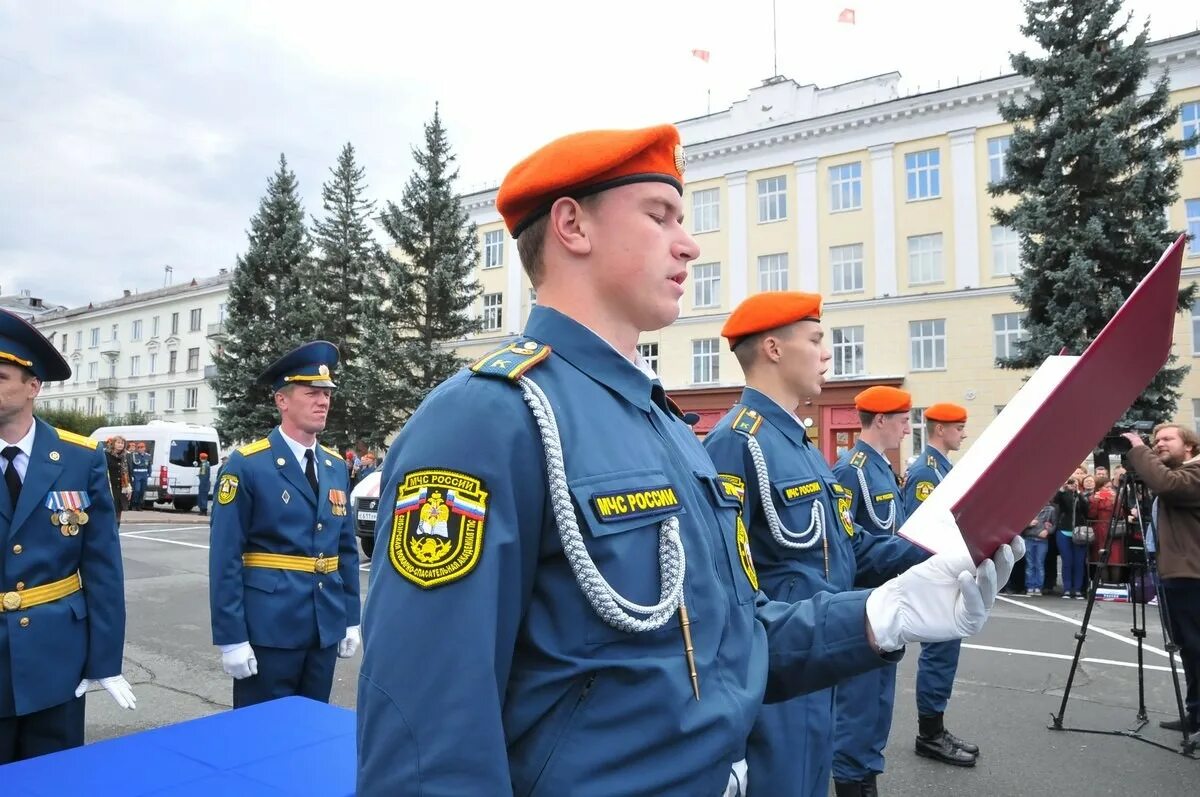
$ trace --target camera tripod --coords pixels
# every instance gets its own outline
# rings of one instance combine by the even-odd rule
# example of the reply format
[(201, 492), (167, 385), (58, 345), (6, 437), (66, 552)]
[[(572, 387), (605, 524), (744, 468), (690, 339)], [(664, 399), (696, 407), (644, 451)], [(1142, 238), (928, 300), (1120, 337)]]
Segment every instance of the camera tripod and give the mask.
[[(1134, 723), (1128, 728), (1109, 730), (1068, 727), (1063, 724), (1067, 706), (1102, 577), (1108, 569), (1114, 545), (1117, 541), (1113, 533), (1120, 528), (1126, 529), (1121, 538), (1128, 543), (1132, 531), (1126, 521), (1117, 521), (1133, 512), (1144, 541), (1146, 528), (1143, 518), (1146, 493), (1144, 485), (1139, 482), (1131, 469), (1127, 469), (1115, 501), (1100, 559), (1087, 586), (1087, 602), (1080, 629), (1075, 634), (1076, 646), (1058, 713), (1053, 714), (1049, 729), (1053, 730), (1129, 737), (1192, 758), (1197, 758), (1197, 737), (1189, 733), (1179, 680), (1176, 658), (1179, 648), (1172, 638), (1167, 616), (1167, 599), (1161, 590), (1157, 592), (1159, 618), (1169, 662), (1177, 710), (1182, 726), (1182, 740), (1178, 749), (1141, 735), (1141, 731), (1149, 722), (1145, 700), (1144, 643), (1147, 634), (1145, 588), (1147, 578), (1156, 581), (1157, 569), (1154, 554), (1146, 550), (1144, 563), (1130, 561), (1125, 565), (1126, 579), (1133, 624), (1130, 630), (1137, 642), (1138, 708)], [(1129, 554), (1138, 549), (1127, 548)]]

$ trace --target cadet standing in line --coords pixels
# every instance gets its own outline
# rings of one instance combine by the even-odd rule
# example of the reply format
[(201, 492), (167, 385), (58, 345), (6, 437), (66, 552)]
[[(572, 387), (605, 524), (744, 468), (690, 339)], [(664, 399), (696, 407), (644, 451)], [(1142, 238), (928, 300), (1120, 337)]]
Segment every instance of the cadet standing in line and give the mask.
[(0, 493), (0, 647), (0, 765), (84, 744), (84, 693), (94, 684), (103, 687), (122, 708), (135, 708), (133, 691), (121, 673), (125, 627), (123, 570), (106, 458), (94, 440), (54, 427), (34, 417), (34, 404), (44, 382), (69, 380), (72, 370), (56, 349), (31, 325), (9, 312), (0, 310), (0, 469), (4, 470)]
[(357, 544), (347, 510), (348, 478), (346, 467), (335, 449), (318, 445), (316, 435), (324, 429), (334, 387), (331, 370), (337, 364), (338, 350), (332, 343), (317, 341), (302, 345), (277, 360), (260, 375), (259, 382), (271, 388), (281, 423), (268, 436), (237, 449), (221, 470), (211, 525), (210, 566), (210, 601), (214, 644), (221, 648), (223, 670), (233, 678), (234, 708), (298, 694), (328, 703), (336, 658), (351, 658), (358, 646), (360, 607)]
[[(833, 469), (841, 485), (853, 493), (851, 512), (857, 524), (869, 535), (897, 541), (915, 554), (922, 550), (894, 534), (906, 520), (898, 479), (885, 455), (886, 450), (896, 449), (910, 430), (911, 395), (906, 391), (888, 386), (873, 386), (855, 396), (855, 405), (860, 417), (861, 431), (855, 445), (841, 456)], [(840, 797), (875, 797), (878, 793), (876, 779), (884, 770), (884, 752), (892, 723), (896, 674), (894, 665), (842, 681), (837, 688), (833, 767), (836, 794)]]
[[(820, 395), (829, 357), (820, 323), (821, 296), (796, 292), (765, 292), (749, 297), (733, 310), (722, 331), (745, 374), (746, 386), (739, 401), (705, 438), (704, 446), (716, 467), (722, 486), (743, 498), (742, 517), (760, 588), (767, 597), (789, 603), (810, 598), (821, 592), (847, 592), (855, 586), (875, 586), (929, 556), (903, 539), (864, 534), (851, 518), (852, 488), (838, 484), (822, 453), (811, 444), (796, 412), (804, 400)], [(834, 688), (764, 706), (750, 736), (747, 757), (752, 795), (824, 797), (828, 792), (833, 756)], [(889, 664), (857, 677), (866, 678), (895, 667)]]
[[(358, 795), (376, 795), (707, 795), (738, 794), (748, 731), (763, 699), (782, 700), (895, 659), (906, 640), (969, 636), (981, 627), (998, 586), (994, 561), (970, 575), (970, 563), (936, 556), (874, 593), (824, 594), (799, 604), (769, 603), (755, 588), (745, 546), (737, 538), (739, 499), (727, 491), (698, 441), (636, 351), (639, 332), (664, 328), (676, 318), (688, 266), (699, 250), (682, 225), (682, 148), (674, 126), (583, 133), (554, 141), (513, 168), (501, 186), (496, 202), (539, 296), (522, 338), (482, 358), (435, 389), (406, 424), (384, 462), (377, 534), (380, 541), (364, 613), (365, 649), (358, 691)], [(995, 557), (1005, 579), (1013, 559), (1006, 546)]]
[(205, 452), (200, 452), (199, 456), (198, 477), (198, 499), (199, 513), (203, 516), (208, 515), (208, 507), (211, 489), (211, 484), (210, 480), (211, 472), (211, 464), (208, 460), (208, 454)]
[[(944, 715), (952, 692), (961, 646), (960, 639), (946, 642), (922, 645), (917, 671), (916, 694), (919, 727), (914, 748), (919, 755), (957, 766), (970, 767), (975, 765), (979, 749), (975, 744), (962, 740), (944, 728)], [(965, 428), (967, 413), (966, 408), (950, 403), (937, 403), (925, 409), (927, 443), (909, 470), (905, 481), (904, 500), (906, 514), (910, 516), (951, 469), (948, 453), (959, 450), (966, 437)]]
[(151, 463), (151, 456), (147, 451), (145, 442), (130, 443), (131, 452), (129, 458), (129, 466), (132, 489), (130, 503), (130, 509), (134, 511), (141, 511), (144, 507), (144, 499), (150, 473)]

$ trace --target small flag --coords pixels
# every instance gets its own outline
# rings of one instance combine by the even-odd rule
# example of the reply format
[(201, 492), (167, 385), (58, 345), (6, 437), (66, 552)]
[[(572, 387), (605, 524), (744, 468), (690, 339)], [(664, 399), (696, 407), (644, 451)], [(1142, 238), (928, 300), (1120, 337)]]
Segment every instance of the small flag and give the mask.
[(856, 22), (855, 17), (855, 10), (851, 8), (845, 8), (840, 13), (837, 21), (840, 23), (844, 23), (853, 25)]
[(700, 49), (692, 49), (691, 53), (693, 56), (698, 58), (708, 64), (710, 57), (710, 53), (708, 50)]

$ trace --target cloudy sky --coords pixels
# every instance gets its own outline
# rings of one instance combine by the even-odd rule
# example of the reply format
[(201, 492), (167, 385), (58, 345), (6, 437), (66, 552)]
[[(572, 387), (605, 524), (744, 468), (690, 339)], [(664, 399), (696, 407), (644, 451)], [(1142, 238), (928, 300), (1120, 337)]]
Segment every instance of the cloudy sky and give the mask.
[[(163, 286), (165, 263), (174, 266), (174, 281), (213, 275), (246, 248), (245, 229), (282, 151), (296, 170), (309, 214), (320, 213), (320, 187), (344, 142), (354, 143), (376, 200), (398, 199), (411, 165), (410, 152), (438, 101), (459, 159), (462, 192), (496, 184), (513, 162), (554, 135), (591, 127), (630, 127), (688, 118), (726, 107), (774, 72), (771, 0), (633, 0), (473, 2), (279, 2), (263, 0), (0, 0), (0, 292), (28, 289), (49, 302), (74, 305)], [(775, 27), (778, 74), (821, 87), (896, 69), (906, 92), (1008, 72), (1008, 53), (1023, 49), (1020, 0), (990, 0), (985, 7), (956, 0), (779, 0)], [(1150, 22), (1154, 39), (1192, 32), (1200, 12), (1172, 0), (1131, 0), (1125, 6)], [(854, 8), (856, 25), (838, 24), (840, 10)], [(690, 54), (694, 47), (711, 51), (707, 65)]]

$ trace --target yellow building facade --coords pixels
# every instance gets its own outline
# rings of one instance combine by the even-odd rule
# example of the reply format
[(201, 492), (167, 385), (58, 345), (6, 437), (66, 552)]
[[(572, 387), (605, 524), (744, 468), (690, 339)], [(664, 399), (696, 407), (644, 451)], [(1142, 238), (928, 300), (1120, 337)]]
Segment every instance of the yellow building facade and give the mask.
[[(678, 123), (686, 153), (685, 221), (702, 251), (692, 264), (678, 322), (663, 330), (643, 335), (639, 345), (678, 404), (701, 415), (697, 430), (702, 435), (736, 399), (744, 382), (739, 367), (718, 332), (731, 309), (753, 292), (774, 289), (810, 290), (824, 295), (823, 320), (834, 358), (825, 391), (801, 413), (812, 422), (811, 433), (831, 460), (854, 440), (858, 425), (851, 398), (867, 384), (895, 384), (913, 393), (915, 422), (927, 405), (946, 400), (966, 405), (976, 434), (1018, 390), (1027, 372), (1000, 369), (994, 364), (1020, 336), (1023, 311), (1013, 300), (1013, 276), (1021, 267), (1016, 234), (994, 224), (990, 211), (1001, 201), (989, 197), (988, 184), (1002, 174), (1010, 127), (999, 118), (998, 103), (1030, 91), (1029, 83), (1016, 74), (919, 95), (899, 96), (899, 74), (890, 73), (826, 89), (773, 77), (724, 111)], [(486, 329), (458, 347), (462, 357), (478, 356), (518, 334), (536, 299), (495, 207), (495, 189), (462, 197), (480, 235), (479, 308)], [(1151, 81), (1168, 68), (1173, 103), (1179, 106), (1175, 137), (1200, 129), (1200, 37), (1199, 33), (1153, 43)], [(1200, 154), (1195, 147), (1185, 154), (1178, 201), (1168, 210), (1171, 227), (1200, 236)], [(1200, 355), (1200, 307), (1177, 318), (1175, 352), (1188, 366)], [(1185, 382), (1177, 420), (1200, 424), (1200, 371), (1192, 370)], [(1200, 278), (1200, 242), (1191, 243), (1184, 265), (1185, 282)], [(912, 455), (923, 443), (918, 431), (892, 456), (898, 461)]]

